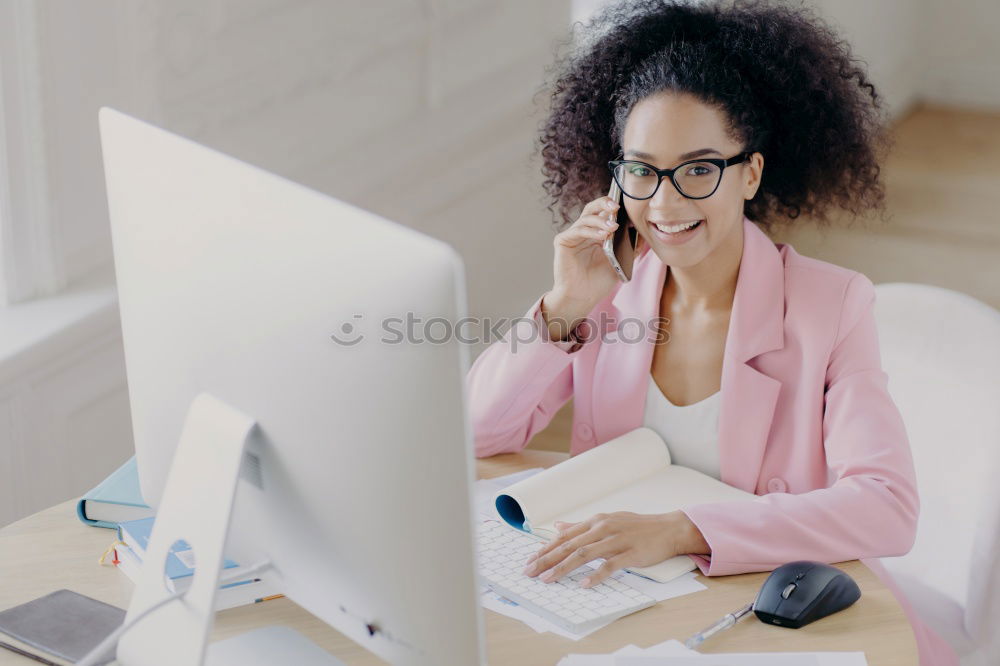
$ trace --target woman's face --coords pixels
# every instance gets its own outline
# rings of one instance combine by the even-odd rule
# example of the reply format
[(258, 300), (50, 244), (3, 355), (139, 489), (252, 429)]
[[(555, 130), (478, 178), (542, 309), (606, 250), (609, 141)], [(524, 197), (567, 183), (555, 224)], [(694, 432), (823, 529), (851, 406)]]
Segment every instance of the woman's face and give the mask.
[[(625, 210), (642, 238), (665, 264), (676, 267), (687, 267), (699, 264), (719, 246), (741, 239), (745, 200), (753, 197), (759, 185), (764, 158), (755, 152), (747, 162), (726, 167), (715, 193), (704, 199), (689, 199), (680, 194), (668, 178), (664, 177), (654, 196), (642, 201), (623, 196)], [(742, 151), (743, 146), (726, 135), (726, 119), (720, 110), (704, 104), (691, 95), (660, 93), (636, 103), (627, 120), (622, 139), (623, 159), (639, 160), (660, 169), (677, 167), (682, 162), (699, 157), (728, 159)], [(675, 234), (661, 229), (701, 220), (694, 229)], [(704, 149), (712, 151), (690, 156), (685, 155)], [(691, 175), (706, 173), (696, 169)]]

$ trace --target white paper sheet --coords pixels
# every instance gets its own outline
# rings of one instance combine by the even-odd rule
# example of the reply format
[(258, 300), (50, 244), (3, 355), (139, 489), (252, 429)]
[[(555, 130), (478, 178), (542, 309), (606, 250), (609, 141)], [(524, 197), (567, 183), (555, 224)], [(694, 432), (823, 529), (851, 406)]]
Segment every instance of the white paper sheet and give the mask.
[(634, 645), (628, 645), (610, 654), (570, 654), (559, 661), (557, 666), (615, 666), (615, 660), (620, 657), (641, 656), (673, 656), (698, 655), (695, 651), (689, 649), (674, 638), (663, 643), (651, 647), (644, 650)]
[(644, 650), (633, 645), (628, 645), (611, 654), (570, 654), (558, 662), (558, 666), (868, 666), (863, 652), (817, 652), (745, 653), (703, 654), (687, 648), (678, 640), (672, 639)]
[[(607, 666), (867, 666), (867, 661), (863, 652), (780, 652), (776, 653), (728, 653), (702, 654), (686, 656), (618, 655)], [(576, 666), (572, 662), (567, 666)]]
[(819, 662), (815, 655), (804, 653), (775, 653), (768, 655), (709, 654), (701, 655), (675, 656), (616, 656), (613, 666), (819, 666)]

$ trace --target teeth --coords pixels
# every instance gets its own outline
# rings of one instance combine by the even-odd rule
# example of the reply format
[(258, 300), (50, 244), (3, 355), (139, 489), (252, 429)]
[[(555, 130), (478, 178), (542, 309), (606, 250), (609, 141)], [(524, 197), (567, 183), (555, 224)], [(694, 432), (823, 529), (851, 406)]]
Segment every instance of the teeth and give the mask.
[(675, 226), (667, 226), (653, 223), (660, 231), (667, 233), (676, 233), (691, 228), (701, 220), (697, 220), (692, 222)]

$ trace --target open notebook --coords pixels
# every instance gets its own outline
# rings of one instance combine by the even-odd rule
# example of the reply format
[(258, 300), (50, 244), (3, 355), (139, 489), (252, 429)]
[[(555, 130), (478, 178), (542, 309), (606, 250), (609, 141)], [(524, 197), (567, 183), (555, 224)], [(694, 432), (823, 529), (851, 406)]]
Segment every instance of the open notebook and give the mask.
[[(493, 498), (498, 512), (509, 525), (550, 540), (557, 534), (554, 521), (576, 522), (588, 519), (595, 514), (622, 511), (641, 513), (668, 513), (690, 504), (735, 500), (750, 501), (756, 496), (695, 470), (672, 464), (667, 445), (653, 429), (642, 427), (598, 446), (506, 488)], [(626, 570), (665, 583), (697, 567), (693, 559), (682, 554), (652, 566)]]

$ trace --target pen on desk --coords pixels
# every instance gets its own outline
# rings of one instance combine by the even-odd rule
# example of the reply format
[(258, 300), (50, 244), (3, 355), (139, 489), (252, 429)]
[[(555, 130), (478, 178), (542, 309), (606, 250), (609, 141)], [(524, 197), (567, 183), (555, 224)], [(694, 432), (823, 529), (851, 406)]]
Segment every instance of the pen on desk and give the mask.
[(690, 637), (684, 644), (688, 649), (694, 649), (706, 640), (717, 633), (734, 625), (744, 616), (750, 612), (753, 605), (753, 601), (742, 608), (732, 613), (728, 614), (712, 625)]
[(284, 597), (284, 594), (277, 594), (259, 598), (255, 599), (253, 603), (259, 603)]

